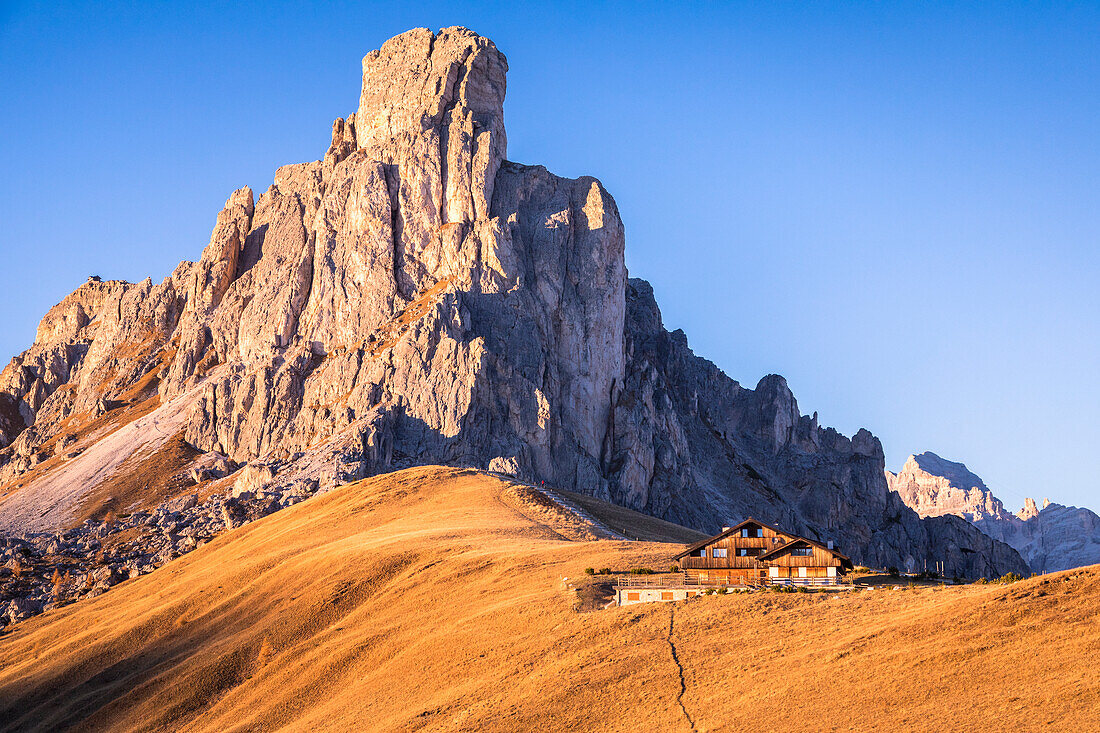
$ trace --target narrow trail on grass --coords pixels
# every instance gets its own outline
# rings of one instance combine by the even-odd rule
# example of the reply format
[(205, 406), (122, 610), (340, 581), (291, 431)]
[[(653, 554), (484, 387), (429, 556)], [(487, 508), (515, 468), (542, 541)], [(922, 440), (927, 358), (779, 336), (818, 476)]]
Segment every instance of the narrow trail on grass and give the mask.
[(686, 686), (683, 668), (678, 656), (676, 648), (672, 638), (674, 626), (675, 606), (670, 603), (670, 616), (667, 640), (671, 652), (671, 656), (678, 670), (680, 687), (676, 700), (691, 731), (696, 731), (695, 725), (683, 702), (683, 697), (686, 691)]

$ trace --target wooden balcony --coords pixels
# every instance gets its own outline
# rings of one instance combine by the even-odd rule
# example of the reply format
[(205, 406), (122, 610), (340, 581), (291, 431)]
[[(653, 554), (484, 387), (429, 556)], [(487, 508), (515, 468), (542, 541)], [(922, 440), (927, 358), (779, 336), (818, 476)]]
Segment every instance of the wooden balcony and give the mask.
[(680, 566), (685, 569), (696, 569), (700, 570), (717, 569), (747, 569), (762, 568), (766, 567), (753, 556), (730, 556), (722, 558), (688, 556), (680, 559)]
[(755, 588), (768, 586), (815, 587), (850, 585), (852, 584), (840, 576), (832, 577), (785, 578), (749, 577), (741, 579), (736, 583), (732, 583), (727, 579), (721, 578), (701, 579), (688, 577), (685, 572), (648, 575), (618, 575), (615, 580), (615, 586), (620, 588), (699, 587), (751, 587)]

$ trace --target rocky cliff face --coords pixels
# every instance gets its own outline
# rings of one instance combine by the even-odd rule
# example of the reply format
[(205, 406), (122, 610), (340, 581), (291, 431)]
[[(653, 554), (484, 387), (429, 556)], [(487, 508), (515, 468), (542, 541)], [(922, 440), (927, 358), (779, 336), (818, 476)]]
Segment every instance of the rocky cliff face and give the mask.
[(331, 145), (321, 161), (281, 167), (263, 195), (244, 188), (230, 195), (199, 261), (183, 263), (159, 285), (88, 282), (46, 315), (33, 347), (11, 363), (0, 379), (0, 481), (24, 481), (23, 494), (33, 493), (35, 481), (24, 474), (58, 453), (58, 435), (118, 404), (186, 406), (184, 436), (190, 445), (238, 462), (260, 459), (292, 473), (297, 460), (325, 445), (349, 446), (361, 473), (378, 473), (409, 462), (472, 465), (582, 491), (707, 531), (751, 514), (839, 544), (859, 562), (920, 568), (925, 562), (947, 560), (949, 572), (974, 575), (1025, 569), (1018, 555), (951, 517), (922, 521), (885, 486), (881, 445), (866, 430), (849, 439), (801, 414), (783, 378), (770, 375), (748, 390), (690, 351), (684, 334), (666, 332), (648, 283), (626, 279), (623, 225), (611, 196), (595, 178), (566, 179), (507, 160), (503, 112), (507, 62), (492, 42), (463, 28), (408, 31), (364, 57), (362, 91), (356, 113), (333, 122)]
[(1033, 499), (1027, 498), (1023, 509), (1015, 515), (1005, 510), (1002, 503), (978, 476), (969, 471), (964, 464), (946, 460), (931, 452), (911, 456), (897, 474), (886, 471), (888, 484), (906, 504), (923, 517), (958, 516), (972, 523), (988, 536), (1011, 546), (1019, 552), (1034, 571), (1049, 572), (1100, 563), (1100, 518), (1088, 509), (1064, 506), (1045, 500), (1040, 511)]

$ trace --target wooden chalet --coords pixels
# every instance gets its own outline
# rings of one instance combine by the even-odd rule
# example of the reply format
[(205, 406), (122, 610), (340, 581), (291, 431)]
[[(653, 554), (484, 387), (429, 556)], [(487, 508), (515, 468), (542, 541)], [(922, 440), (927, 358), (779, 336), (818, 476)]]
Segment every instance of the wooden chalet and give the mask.
[(761, 521), (750, 518), (733, 527), (725, 528), (721, 533), (692, 545), (672, 559), (679, 561), (689, 583), (705, 585), (744, 585), (777, 584), (826, 585), (837, 583), (844, 571), (853, 569), (852, 560), (827, 544), (823, 544), (785, 531)]

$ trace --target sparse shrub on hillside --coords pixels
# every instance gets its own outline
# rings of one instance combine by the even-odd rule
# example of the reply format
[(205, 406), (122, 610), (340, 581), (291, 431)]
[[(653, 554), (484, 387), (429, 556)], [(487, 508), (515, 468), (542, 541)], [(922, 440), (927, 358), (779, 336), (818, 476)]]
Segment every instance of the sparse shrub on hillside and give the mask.
[(669, 567), (668, 572), (673, 573), (679, 572), (680, 568), (676, 565), (672, 565), (670, 566)]
[(1002, 576), (998, 580), (998, 582), (1004, 584), (1008, 584), (1023, 580), (1022, 576), (1013, 572), (1011, 572)]
[(606, 567), (599, 570), (599, 574), (604, 575), (611, 575), (613, 571), (609, 568)]
[(870, 568), (861, 565), (854, 567), (853, 572), (858, 573), (865, 573), (870, 572)]
[(725, 595), (729, 592), (728, 588), (724, 587), (722, 587), (717, 589), (717, 593), (721, 595)]
[(585, 574), (589, 575), (593, 575), (596, 573), (595, 572), (594, 568), (589, 567), (584, 570)]
[(56, 567), (51, 578), (52, 593), (55, 599), (62, 600), (66, 594), (66, 590), (72, 578), (67, 570), (63, 576)]
[(984, 577), (982, 577), (975, 581), (975, 584), (988, 584), (990, 581)]
[(635, 575), (652, 575), (656, 573), (650, 568), (634, 568), (629, 571), (630, 574)]

